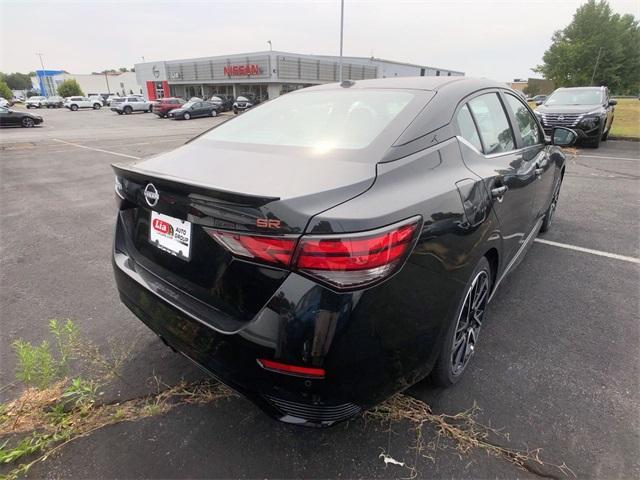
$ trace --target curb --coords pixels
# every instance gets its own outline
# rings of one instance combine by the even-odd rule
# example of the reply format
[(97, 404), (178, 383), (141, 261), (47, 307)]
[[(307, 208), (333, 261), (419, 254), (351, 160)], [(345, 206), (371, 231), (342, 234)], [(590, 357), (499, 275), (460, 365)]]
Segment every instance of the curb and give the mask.
[(623, 137), (613, 136), (609, 136), (608, 139), (609, 140), (623, 141), (636, 142), (640, 142), (640, 137)]

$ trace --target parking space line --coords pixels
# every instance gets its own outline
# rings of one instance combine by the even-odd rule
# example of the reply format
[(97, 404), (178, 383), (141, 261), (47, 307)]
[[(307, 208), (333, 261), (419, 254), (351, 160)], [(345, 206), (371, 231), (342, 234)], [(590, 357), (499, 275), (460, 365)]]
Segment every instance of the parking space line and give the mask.
[(113, 155), (138, 160), (142, 158), (140, 157), (134, 156), (126, 154), (101, 149), (82, 145), (54, 138), (51, 140), (61, 143), (89, 150), (105, 153)]
[(624, 160), (638, 160), (638, 158), (630, 157), (618, 157), (608, 156), (590, 155), (586, 155), (579, 153), (575, 154), (579, 157), (586, 158), (593, 158), (610, 159), (614, 159), (619, 160), (617, 159)]
[(628, 262), (638, 264), (640, 264), (640, 258), (631, 257), (607, 252), (586, 248), (573, 245), (556, 242), (538, 238), (536, 238), (535, 242), (557, 247), (581, 252)]

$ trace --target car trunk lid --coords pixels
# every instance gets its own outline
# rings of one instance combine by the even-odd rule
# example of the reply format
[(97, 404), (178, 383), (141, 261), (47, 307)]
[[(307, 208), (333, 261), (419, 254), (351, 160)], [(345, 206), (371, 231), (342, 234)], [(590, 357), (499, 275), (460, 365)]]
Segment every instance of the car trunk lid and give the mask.
[[(128, 255), (143, 268), (193, 299), (221, 312), (226, 320), (220, 322), (214, 314), (204, 320), (219, 330), (227, 332), (239, 329), (254, 317), (275, 293), (289, 273), (287, 269), (240, 260), (214, 240), (207, 230), (223, 230), (274, 236), (289, 236), (296, 239), (303, 233), (310, 219), (318, 213), (357, 196), (369, 188), (375, 179), (375, 164), (325, 158), (321, 160), (271, 149), (229, 147), (203, 138), (171, 152), (131, 165), (113, 165), (125, 199), (119, 215), (124, 225)], [(152, 243), (150, 236), (152, 212), (191, 223), (190, 259), (181, 258), (159, 248)], [(158, 194), (157, 203), (151, 206), (144, 192), (150, 183)]]

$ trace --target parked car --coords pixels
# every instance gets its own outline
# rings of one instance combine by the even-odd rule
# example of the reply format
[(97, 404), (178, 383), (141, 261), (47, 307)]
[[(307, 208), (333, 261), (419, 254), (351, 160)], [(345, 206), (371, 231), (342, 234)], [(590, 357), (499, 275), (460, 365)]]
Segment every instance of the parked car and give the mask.
[(102, 103), (97, 99), (91, 99), (87, 97), (79, 96), (72, 96), (65, 99), (64, 106), (72, 111), (76, 111), (83, 108), (91, 108), (95, 110), (102, 108)]
[(93, 95), (88, 97), (90, 101), (95, 102), (93, 103), (98, 103), (102, 106), (104, 106), (104, 100), (102, 96), (98, 95)]
[(46, 98), (46, 99), (42, 104), (43, 108), (45, 106), (48, 108), (62, 108), (64, 105), (64, 99), (60, 96), (51, 96)]
[(538, 105), (542, 103), (546, 100), (547, 96), (545, 95), (537, 95), (533, 97), (527, 99), (528, 102), (532, 102), (537, 104)]
[(156, 101), (153, 105), (152, 109), (155, 114), (162, 118), (166, 117), (169, 112), (175, 109), (180, 108), (186, 103), (183, 99), (170, 97), (172, 98), (163, 98)]
[(0, 126), (20, 126), (28, 128), (41, 124), (44, 119), (40, 116), (31, 114), (31, 113), (12, 110), (6, 107), (0, 106)]
[(535, 113), (540, 120), (547, 135), (551, 134), (554, 127), (560, 126), (569, 127), (576, 131), (580, 142), (597, 149), (602, 141), (606, 141), (608, 137), (614, 118), (614, 109), (617, 101), (610, 98), (608, 87), (575, 87), (573, 88), (560, 88), (556, 90), (541, 104), (536, 108)]
[(110, 109), (115, 112), (121, 115), (124, 114), (130, 114), (134, 112), (152, 112), (152, 103), (139, 96), (129, 96), (122, 99), (113, 99), (111, 105)]
[(34, 108), (42, 108), (42, 107), (46, 101), (46, 97), (42, 96), (31, 96), (33, 97), (29, 97), (25, 102), (25, 105), (27, 109)]
[(255, 103), (254, 97), (247, 95), (239, 95), (232, 105), (232, 107), (235, 115), (246, 110), (252, 107)]
[(220, 110), (224, 112), (233, 110), (234, 97), (231, 95), (216, 94), (209, 100), (213, 101), (215, 97), (216, 98), (219, 99), (222, 103), (222, 110)]
[[(116, 198), (119, 204), (113, 254), (114, 273), (121, 300), (166, 343), (282, 421), (323, 427), (350, 417), (431, 374), (434, 383), (448, 387), (460, 379), (477, 349), (487, 305), (505, 276), (521, 260), (538, 233), (550, 229), (565, 169), (565, 155), (556, 145), (570, 146), (577, 136), (570, 128), (556, 128), (548, 142), (528, 105), (502, 83), (461, 77), (419, 77), (350, 81), (307, 88), (278, 97), (208, 131), (175, 150), (139, 162), (114, 165)], [(483, 381), (491, 382), (491, 370), (484, 370)]]
[(208, 116), (215, 117), (221, 108), (222, 105), (204, 101), (190, 101), (181, 106), (180, 108), (169, 111), (167, 115), (170, 118), (181, 120), (189, 120), (193, 118)]
[(110, 106), (113, 99), (118, 98), (118, 99), (123, 98), (118, 95), (109, 95), (105, 101), (105, 105)]
[(4, 107), (8, 108), (8, 107), (12, 106), (11, 102), (3, 97), (0, 97), (0, 107)]

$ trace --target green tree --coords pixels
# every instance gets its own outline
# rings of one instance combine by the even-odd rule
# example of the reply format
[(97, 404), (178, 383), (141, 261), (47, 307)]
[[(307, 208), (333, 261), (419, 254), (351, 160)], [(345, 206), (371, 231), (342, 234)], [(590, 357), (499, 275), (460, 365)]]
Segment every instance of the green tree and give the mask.
[(551, 47), (543, 54), (543, 63), (534, 69), (546, 78), (555, 82), (556, 86), (572, 86), (607, 85), (612, 92), (620, 94), (629, 93), (637, 93), (640, 88), (640, 25), (634, 16), (614, 14), (606, 0), (590, 0), (577, 9), (572, 21), (567, 27), (553, 34)]
[(67, 79), (60, 84), (57, 89), (58, 95), (63, 97), (76, 96), (80, 96), (84, 95), (80, 86), (75, 79)]
[(5, 81), (1, 80), (0, 81), (0, 97), (2, 97), (8, 100), (10, 100), (13, 98), (13, 94), (11, 90)]
[(5, 80), (8, 86), (13, 90), (26, 90), (32, 88), (32, 84), (29, 75), (17, 72), (13, 73), (7, 74)]

